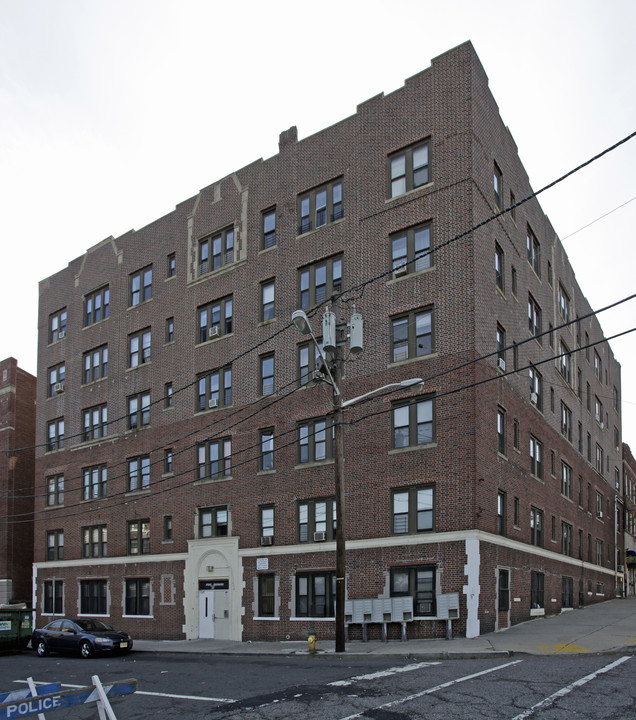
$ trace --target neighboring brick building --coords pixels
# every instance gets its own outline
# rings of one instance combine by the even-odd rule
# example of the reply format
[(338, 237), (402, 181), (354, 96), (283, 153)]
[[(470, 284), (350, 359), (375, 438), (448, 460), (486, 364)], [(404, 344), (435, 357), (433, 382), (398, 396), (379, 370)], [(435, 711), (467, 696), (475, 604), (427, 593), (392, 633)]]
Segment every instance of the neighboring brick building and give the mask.
[[(535, 199), (477, 229), (471, 229), (532, 192), (513, 140), (501, 119), (473, 45), (467, 43), (433, 60), (432, 65), (390, 95), (378, 95), (359, 105), (356, 114), (300, 142), (294, 127), (280, 135), (279, 153), (220, 179), (145, 228), (98, 244), (40, 285), (36, 553), (35, 601), (40, 614), (103, 614), (138, 637), (170, 638), (208, 636), (248, 639), (303, 638), (312, 624), (322, 639), (333, 635), (334, 542), (331, 389), (306, 382), (317, 366), (313, 343), (291, 326), (291, 313), (338, 295), (344, 321), (355, 304), (365, 321), (365, 351), (347, 360), (342, 390), (345, 399), (411, 376), (426, 379), (422, 393), (412, 388), (370, 399), (346, 410), (346, 479), (347, 599), (414, 597), (416, 618), (407, 628), (411, 638), (444, 635), (443, 595), (459, 594), (459, 616), (453, 632), (472, 636), (548, 613), (615, 596), (614, 477), (620, 466), (620, 369), (581, 290), (553, 228)], [(399, 637), (400, 625), (391, 624), (388, 637)], [(321, 308), (311, 321), (318, 333)], [(64, 482), (64, 502), (54, 491)]]
[[(636, 595), (635, 585), (636, 575), (636, 462), (628, 444), (623, 443), (622, 448), (623, 491), (624, 517), (624, 559), (625, 595)], [(619, 556), (618, 563), (620, 571), (623, 559)]]
[(30, 602), (32, 580), (34, 483), (35, 453), (34, 447), (36, 412), (36, 377), (19, 368), (14, 357), (0, 361), (0, 604), (15, 602)]

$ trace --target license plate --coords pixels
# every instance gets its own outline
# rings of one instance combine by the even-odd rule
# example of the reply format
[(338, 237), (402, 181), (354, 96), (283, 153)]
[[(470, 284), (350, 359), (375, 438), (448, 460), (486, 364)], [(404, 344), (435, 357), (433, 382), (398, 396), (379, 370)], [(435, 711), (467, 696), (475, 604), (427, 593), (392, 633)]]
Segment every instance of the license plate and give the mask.
[(120, 644), (120, 648), (124, 648), (128, 647), (128, 643), (126, 642), (121, 642)]

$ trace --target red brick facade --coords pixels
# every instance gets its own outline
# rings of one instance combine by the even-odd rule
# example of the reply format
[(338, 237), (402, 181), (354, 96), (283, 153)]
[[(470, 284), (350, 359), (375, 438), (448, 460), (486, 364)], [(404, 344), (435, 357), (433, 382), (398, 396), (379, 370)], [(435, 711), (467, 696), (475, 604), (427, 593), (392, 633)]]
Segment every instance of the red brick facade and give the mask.
[[(455, 633), (473, 635), (529, 618), (532, 586), (540, 573), (544, 591), (533, 611), (548, 613), (615, 595), (613, 475), (621, 454), (614, 451), (614, 426), (620, 440), (620, 418), (612, 404), (612, 387), (620, 391), (620, 370), (606, 342), (583, 350), (604, 337), (594, 316), (554, 332), (553, 349), (547, 335), (535, 340), (529, 333), (528, 294), (541, 312), (542, 331), (562, 324), (560, 286), (568, 295), (562, 312), (574, 319), (591, 313), (559, 241), (536, 199), (471, 232), (500, 209), (532, 194), (513, 140), (500, 118), (483, 70), (470, 43), (444, 54), (394, 93), (364, 101), (354, 115), (300, 142), (294, 127), (280, 135), (280, 154), (254, 163), (212, 184), (148, 227), (98, 244), (40, 285), (37, 479), (64, 475), (64, 503), (46, 507), (46, 496), (38, 493), (36, 528), (36, 602), (40, 614), (98, 612), (139, 637), (195, 637), (207, 633), (239, 639), (302, 638), (313, 623), (321, 637), (333, 636), (333, 615), (322, 608), (335, 564), (332, 524), (312, 524), (312, 510), (334, 494), (334, 462), (303, 462), (298, 438), (306, 437), (309, 458), (323, 436), (302, 435), (305, 422), (328, 415), (333, 405), (327, 384), (299, 387), (301, 347), (309, 341), (290, 324), (291, 313), (303, 305), (305, 271), (310, 281), (307, 311), (318, 336), (322, 309), (313, 314), (325, 267), (327, 297), (342, 290), (339, 302), (344, 322), (356, 307), (365, 321), (364, 352), (345, 361), (342, 395), (349, 399), (388, 383), (414, 377), (425, 378), (424, 387), (372, 398), (345, 410), (345, 524), (348, 600), (416, 596), (417, 619), (407, 624), (410, 637), (445, 634), (445, 620), (436, 610), (440, 595), (459, 594)], [(416, 433), (415, 403), (407, 445), (394, 441), (395, 402), (421, 403), (422, 425)], [(149, 457), (148, 488), (130, 490), (130, 462)], [(531, 402), (528, 365), (533, 362), (543, 378), (542, 412)], [(201, 478), (198, 466), (206, 451), (207, 472), (216, 449), (228, 456), (215, 478)], [(530, 475), (530, 436), (543, 444), (543, 478)], [(409, 493), (408, 533), (393, 512), (394, 491)], [(433, 254), (414, 258), (415, 231), (428, 228)], [(263, 394), (262, 357), (274, 355), (273, 394)], [(263, 429), (273, 432), (273, 469), (261, 460)], [(108, 546), (84, 542), (84, 529), (106, 527)], [(65, 387), (52, 392), (48, 370), (65, 363)], [(505, 332), (505, 375), (495, 356), (497, 325)], [(543, 536), (531, 544), (530, 512), (543, 513)], [(561, 342), (571, 353), (569, 384), (558, 370)], [(416, 508), (416, 488), (433, 489), (433, 509)], [(143, 402), (150, 393), (149, 415), (138, 411), (130, 428), (130, 398)], [(395, 320), (407, 318), (408, 350), (401, 350)], [(571, 411), (571, 439), (561, 433), (561, 402)], [(89, 469), (106, 467), (107, 486), (91, 485)], [(398, 237), (407, 236), (407, 271), (400, 272)], [(498, 453), (497, 410), (504, 412), (505, 435)], [(204, 626), (208, 603), (219, 604), (214, 626)], [(273, 317), (264, 305), (271, 282), (275, 289)], [(571, 469), (571, 486), (561, 484), (562, 461)], [(273, 525), (261, 521), (261, 508), (273, 508)], [(595, 397), (603, 402), (602, 419), (594, 420)], [(598, 473), (594, 466), (597, 442), (604, 455)], [(275, 212), (275, 236), (263, 218)], [(537, 244), (528, 260), (529, 227)], [(108, 318), (94, 313), (108, 299)], [(104, 436), (102, 408), (106, 404), (109, 420)], [(400, 635), (400, 624), (389, 625), (389, 636)], [(64, 317), (64, 337), (52, 327)], [(172, 468), (164, 464), (167, 449), (172, 450)], [(63, 448), (56, 441), (64, 418)], [(594, 351), (603, 367), (594, 375)], [(63, 530), (62, 558), (55, 542)], [(305, 542), (304, 507), (310, 508)], [(495, 252), (503, 266), (495, 276)], [(597, 518), (596, 492), (604, 512)], [(433, 407), (432, 426), (424, 415)]]
[(35, 405), (36, 377), (19, 368), (15, 358), (9, 358), (0, 362), (0, 604), (15, 602), (30, 602), (32, 581), (31, 568), (33, 556), (33, 485), (35, 455), (34, 446), (36, 409)]

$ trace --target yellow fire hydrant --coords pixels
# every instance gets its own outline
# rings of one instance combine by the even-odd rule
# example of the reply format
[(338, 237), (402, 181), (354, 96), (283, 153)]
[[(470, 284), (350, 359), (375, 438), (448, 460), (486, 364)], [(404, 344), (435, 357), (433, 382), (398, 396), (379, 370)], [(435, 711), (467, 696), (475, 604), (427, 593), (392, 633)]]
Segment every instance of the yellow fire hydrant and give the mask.
[(316, 633), (314, 628), (310, 628), (309, 631), (308, 637), (309, 653), (316, 653)]

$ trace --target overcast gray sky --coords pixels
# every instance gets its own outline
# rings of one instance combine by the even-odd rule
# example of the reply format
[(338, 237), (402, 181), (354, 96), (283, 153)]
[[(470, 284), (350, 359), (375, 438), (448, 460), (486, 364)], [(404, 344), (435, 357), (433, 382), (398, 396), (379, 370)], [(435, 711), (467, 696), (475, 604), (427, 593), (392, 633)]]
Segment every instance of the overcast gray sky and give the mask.
[[(106, 237), (144, 226), (214, 181), (260, 157), (275, 155), (280, 131), (297, 124), (300, 139), (354, 113), (357, 104), (374, 95), (396, 89), (408, 77), (429, 66), (431, 58), (469, 39), (480, 56), (505, 123), (510, 127), (535, 191), (636, 129), (635, 47), (636, 3), (631, 0), (534, 0), (530, 3), (490, 0), (391, 0), (324, 0), (320, 3), (191, 0), (0, 0), (0, 231), (2, 258), (0, 358), (14, 356), (23, 368), (35, 374), (38, 283)], [(595, 310), (635, 292), (636, 165), (636, 138), (539, 198), (565, 246), (580, 284)], [(610, 343), (623, 368), (623, 439), (636, 449), (636, 337), (635, 333)], [(607, 336), (636, 327), (636, 300), (598, 317)], [(615, 212), (571, 236), (567, 236), (611, 211)]]

